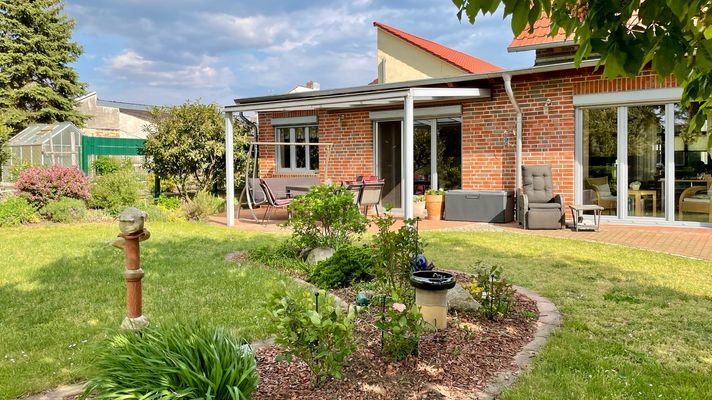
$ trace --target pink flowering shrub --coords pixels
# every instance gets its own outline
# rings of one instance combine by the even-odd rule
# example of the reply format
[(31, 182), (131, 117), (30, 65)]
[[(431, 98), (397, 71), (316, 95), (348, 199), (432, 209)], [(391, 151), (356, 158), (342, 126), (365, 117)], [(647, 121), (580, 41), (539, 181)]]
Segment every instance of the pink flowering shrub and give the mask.
[(90, 197), (89, 184), (89, 180), (77, 167), (66, 167), (58, 165), (54, 165), (49, 167), (31, 167), (21, 172), (15, 184), (16, 189), (20, 191), (22, 196), (32, 203), (38, 209), (44, 206), (49, 202), (64, 197), (86, 200)]

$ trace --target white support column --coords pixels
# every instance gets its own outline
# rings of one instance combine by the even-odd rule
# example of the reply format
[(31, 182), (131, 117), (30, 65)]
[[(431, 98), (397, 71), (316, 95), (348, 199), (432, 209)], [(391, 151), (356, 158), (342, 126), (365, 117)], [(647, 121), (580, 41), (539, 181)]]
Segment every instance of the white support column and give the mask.
[(235, 209), (234, 166), (234, 152), (233, 137), (232, 112), (225, 112), (225, 131), (226, 135), (225, 139), (226, 157), (226, 197), (227, 219), (227, 226), (235, 226)]
[(439, 188), (438, 175), (438, 169), (437, 171), (438, 163), (437, 157), (438, 151), (437, 142), (437, 119), (433, 119), (430, 121), (431, 139), (430, 153), (431, 175), (431, 188), (435, 189)]
[(414, 135), (413, 106), (414, 102), (412, 89), (410, 89), (404, 98), (404, 125), (402, 146), (403, 148), (403, 182), (404, 194), (403, 205), (404, 219), (413, 218), (414, 166)]

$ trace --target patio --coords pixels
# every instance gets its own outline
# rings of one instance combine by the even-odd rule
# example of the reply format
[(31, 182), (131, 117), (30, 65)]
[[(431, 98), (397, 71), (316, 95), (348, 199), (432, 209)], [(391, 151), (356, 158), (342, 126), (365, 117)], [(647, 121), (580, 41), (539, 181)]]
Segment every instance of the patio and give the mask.
[[(560, 230), (524, 230), (517, 223), (501, 224), (492, 224), (461, 221), (429, 220), (425, 219), (420, 221), (419, 228), (423, 231), (505, 231), (515, 233), (597, 242), (618, 245), (712, 261), (712, 237), (708, 229), (702, 228), (673, 227), (665, 226), (644, 226), (613, 224), (602, 224), (600, 232), (576, 232), (568, 229)], [(247, 230), (261, 232), (286, 232), (286, 228), (279, 226), (288, 220), (286, 210), (276, 210), (272, 216), (272, 220), (262, 224), (250, 221), (236, 219), (235, 228), (241, 230)], [(225, 213), (210, 218), (211, 222), (220, 225), (227, 225), (227, 218)], [(249, 210), (242, 209), (239, 214), (242, 218), (249, 218)], [(266, 207), (256, 209), (256, 214), (260, 218), (265, 211)], [(369, 231), (375, 232), (372, 226)]]

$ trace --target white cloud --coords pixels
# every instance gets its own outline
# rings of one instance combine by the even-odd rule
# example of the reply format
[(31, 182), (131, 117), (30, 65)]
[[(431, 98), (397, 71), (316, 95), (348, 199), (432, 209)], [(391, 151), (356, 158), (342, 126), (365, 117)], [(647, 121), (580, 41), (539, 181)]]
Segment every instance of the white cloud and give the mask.
[(113, 70), (120, 70), (133, 68), (137, 68), (141, 69), (152, 64), (152, 62), (143, 58), (143, 57), (134, 51), (129, 49), (126, 49), (119, 54), (113, 57), (111, 57), (108, 61), (109, 68)]

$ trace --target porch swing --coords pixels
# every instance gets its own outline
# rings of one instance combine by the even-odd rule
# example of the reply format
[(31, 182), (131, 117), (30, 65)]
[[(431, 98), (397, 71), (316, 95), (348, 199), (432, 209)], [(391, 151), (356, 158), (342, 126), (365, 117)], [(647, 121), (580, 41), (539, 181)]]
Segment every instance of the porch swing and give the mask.
[[(256, 141), (250, 143), (248, 151), (248, 157), (245, 164), (245, 184), (238, 201), (237, 208), (237, 219), (242, 221), (240, 212), (244, 203), (247, 206), (252, 216), (252, 222), (261, 222), (254, 211), (255, 207), (267, 204), (274, 207), (270, 202), (270, 197), (274, 197), (272, 193), (268, 193), (270, 188), (265, 189), (261, 182), (264, 183), (266, 178), (258, 176), (259, 150), (260, 146), (265, 146), (272, 147), (276, 150), (278, 146), (290, 146), (303, 145), (292, 142), (268, 142)], [(330, 182), (328, 171), (328, 167), (333, 143), (323, 143), (309, 143), (308, 146), (326, 147), (324, 171), (324, 178), (325, 182)], [(265, 214), (263, 222), (267, 215)]]

